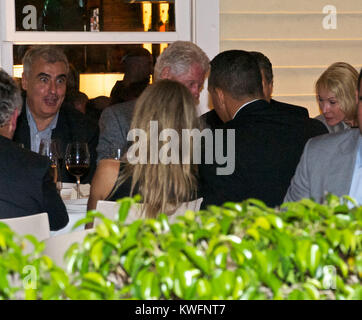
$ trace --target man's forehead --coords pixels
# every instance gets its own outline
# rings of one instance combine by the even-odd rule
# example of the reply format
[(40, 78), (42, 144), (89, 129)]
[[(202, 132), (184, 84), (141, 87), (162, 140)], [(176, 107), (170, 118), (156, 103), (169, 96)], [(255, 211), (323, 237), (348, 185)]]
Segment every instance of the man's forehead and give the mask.
[(205, 76), (205, 73), (202, 68), (197, 64), (195, 64), (191, 66), (190, 67), (185, 73), (177, 75), (177, 77), (186, 81), (197, 81), (204, 80)]
[(59, 74), (67, 74), (66, 69), (67, 69), (65, 63), (62, 61), (51, 62), (47, 62), (44, 58), (40, 57), (35, 60), (34, 61), (31, 66), (31, 70), (36, 72), (36, 75), (42, 72), (47, 73), (51, 71), (55, 71)]

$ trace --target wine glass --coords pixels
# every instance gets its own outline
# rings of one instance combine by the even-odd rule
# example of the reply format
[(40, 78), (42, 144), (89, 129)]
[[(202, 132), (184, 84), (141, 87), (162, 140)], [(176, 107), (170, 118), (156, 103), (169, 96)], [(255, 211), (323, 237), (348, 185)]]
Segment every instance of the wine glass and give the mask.
[(53, 180), (56, 185), (58, 191), (59, 193), (62, 187), (61, 181), (57, 181), (59, 180), (59, 153), (57, 147), (56, 141), (52, 140), (41, 139), (39, 147), (39, 154), (46, 156), (49, 158), (51, 165), (51, 174), (53, 178)]
[(80, 199), (80, 177), (87, 173), (89, 169), (90, 165), (90, 156), (87, 143), (75, 142), (67, 144), (66, 151), (64, 159), (67, 171), (72, 175), (76, 177), (77, 181), (77, 199)]

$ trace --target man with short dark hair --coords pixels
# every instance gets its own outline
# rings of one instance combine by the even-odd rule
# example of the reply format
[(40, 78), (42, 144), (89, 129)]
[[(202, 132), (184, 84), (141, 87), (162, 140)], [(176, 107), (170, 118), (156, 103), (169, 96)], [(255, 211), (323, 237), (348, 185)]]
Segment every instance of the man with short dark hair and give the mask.
[(273, 75), (272, 63), (270, 61), (265, 55), (260, 52), (254, 51), (250, 52), (257, 61), (261, 72), (262, 77), (263, 89), (265, 100), (269, 102), (271, 105), (273, 107), (290, 112), (296, 115), (304, 118), (308, 118), (309, 114), (307, 109), (303, 107), (285, 103), (272, 99), (273, 87), (274, 86)]
[[(307, 109), (303, 107), (286, 103), (272, 99), (273, 87), (274, 83), (273, 76), (273, 72), (272, 65), (269, 59), (263, 54), (261, 52), (251, 51), (251, 55), (255, 58), (258, 64), (261, 73), (264, 99), (270, 103), (271, 107), (281, 112), (287, 112), (291, 115), (297, 117), (302, 118), (306, 126), (306, 130), (309, 130), (310, 137), (323, 134), (328, 133), (327, 128), (314, 119), (309, 118), (309, 114)], [(201, 116), (209, 127), (213, 128), (223, 123), (219, 119), (215, 110), (211, 110)], [(309, 119), (305, 122), (304, 119)]]
[(318, 202), (323, 202), (327, 193), (331, 193), (338, 196), (348, 195), (355, 199), (360, 206), (362, 203), (362, 68), (358, 80), (358, 91), (356, 94), (356, 102), (358, 106), (358, 117), (359, 129), (346, 130), (335, 134), (330, 134), (310, 139), (306, 145), (296, 171), (284, 200), (285, 202), (292, 201), (297, 201), (303, 198), (312, 198)]
[(224, 131), (222, 144), (214, 142), (214, 148), (224, 148), (224, 154), (231, 150), (225, 150), (228, 144), (226, 131), (235, 130), (235, 171), (229, 175), (217, 175), (218, 159), (205, 159), (199, 167), (200, 181), (200, 194), (204, 199), (202, 206), (210, 204), (220, 205), (227, 201), (241, 201), (248, 198), (258, 198), (270, 206), (276, 206), (281, 204), (306, 142), (310, 137), (304, 122), (298, 117), (271, 107), (264, 97), (262, 82), (262, 76), (256, 59), (248, 52), (240, 50), (230, 50), (218, 54), (211, 62), (211, 69), (208, 82), (208, 87), (216, 113), (223, 123), (215, 127)]
[[(63, 102), (66, 94), (66, 86), (69, 69), (68, 61), (63, 52), (53, 46), (35, 46), (27, 51), (23, 59), (24, 70), (22, 80), (22, 86), (26, 93), (26, 98), (24, 102), (24, 112), (19, 116), (16, 130), (14, 136), (14, 141), (23, 143), (25, 147), (35, 152), (39, 151), (40, 141), (55, 139), (59, 141), (62, 154), (64, 156), (67, 143), (76, 141), (88, 143), (89, 150), (91, 158), (91, 164), (89, 172), (81, 178), (81, 183), (89, 183), (94, 173), (96, 165), (96, 148), (98, 141), (98, 127), (87, 120), (83, 114), (72, 107)], [(61, 173), (62, 182), (74, 182), (75, 178), (66, 171), (65, 166), (63, 166)]]
[(21, 111), (22, 107), (22, 101), (19, 89), (9, 75), (4, 71), (0, 69), (0, 219), (5, 219), (26, 216), (46, 212), (49, 218), (50, 230), (58, 230), (66, 226), (69, 220), (64, 204), (57, 192), (55, 184), (50, 175), (50, 161), (45, 157), (19, 147), (17, 143), (11, 141), (16, 128), (17, 118)]

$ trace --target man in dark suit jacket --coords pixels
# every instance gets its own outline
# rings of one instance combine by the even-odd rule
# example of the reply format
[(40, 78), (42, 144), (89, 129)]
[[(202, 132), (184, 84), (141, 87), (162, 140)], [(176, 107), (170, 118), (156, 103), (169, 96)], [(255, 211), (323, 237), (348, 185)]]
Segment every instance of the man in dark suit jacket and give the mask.
[[(38, 152), (41, 139), (49, 140), (56, 139), (60, 144), (61, 152), (60, 156), (64, 156), (67, 143), (75, 141), (88, 143), (90, 155), (90, 169), (86, 175), (81, 178), (81, 183), (90, 183), (96, 167), (96, 148), (98, 141), (99, 132), (98, 127), (87, 119), (82, 113), (67, 105), (64, 101), (66, 90), (66, 83), (69, 70), (69, 65), (66, 56), (57, 48), (50, 46), (41, 47), (35, 46), (26, 52), (23, 60), (24, 70), (22, 81), (23, 88), (26, 92), (23, 111), (18, 120), (18, 127), (14, 136), (14, 141), (23, 143), (25, 147), (35, 152)], [(61, 174), (61, 178), (63, 182), (74, 182), (75, 178), (67, 172), (63, 164)]]
[(17, 143), (11, 141), (16, 125), (18, 115), (21, 111), (21, 98), (19, 90), (13, 81), (4, 71), (0, 70), (0, 219), (5, 219), (26, 216), (39, 213), (47, 212), (51, 230), (58, 230), (66, 226), (69, 220), (67, 212), (63, 202), (57, 192), (55, 184), (50, 175), (50, 163), (48, 159), (35, 153), (19, 147)]
[[(296, 117), (303, 119), (307, 130), (309, 130), (309, 136), (312, 137), (323, 134), (328, 133), (328, 129), (323, 125), (321, 126), (315, 119), (309, 118), (309, 114), (307, 109), (303, 107), (282, 102), (272, 99), (273, 87), (273, 74), (272, 65), (269, 59), (263, 54), (252, 50), (251, 55), (256, 59), (261, 73), (263, 89), (264, 99), (270, 103), (271, 107), (281, 112), (285, 112)], [(208, 126), (212, 128), (222, 124), (221, 120), (214, 109), (202, 115), (201, 117)]]
[[(204, 199), (202, 206), (213, 204), (220, 205), (227, 201), (241, 201), (248, 198), (258, 198), (270, 206), (276, 206), (282, 203), (283, 199), (300, 158), (305, 144), (310, 137), (310, 132), (304, 121), (299, 117), (271, 106), (264, 98), (261, 74), (256, 60), (249, 52), (238, 50), (230, 50), (218, 54), (211, 62), (211, 70), (209, 78), (209, 91), (217, 114), (223, 123), (215, 128), (224, 130), (222, 145), (214, 143), (215, 154), (223, 147), (224, 154), (233, 154), (232, 150), (224, 150), (229, 142), (229, 148), (235, 147), (234, 172), (228, 175), (217, 175), (218, 163), (218, 158), (214, 156), (211, 164), (207, 164), (210, 159), (205, 159), (199, 167), (200, 181), (200, 194)], [(236, 141), (227, 141), (227, 130), (234, 130)]]

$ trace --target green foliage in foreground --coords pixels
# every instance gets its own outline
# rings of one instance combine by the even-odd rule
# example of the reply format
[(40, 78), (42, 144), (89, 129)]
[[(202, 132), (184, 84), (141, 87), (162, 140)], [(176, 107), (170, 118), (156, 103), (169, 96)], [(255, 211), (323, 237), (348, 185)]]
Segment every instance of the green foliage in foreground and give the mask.
[[(120, 199), (119, 221), (103, 218), (103, 223), (97, 226), (95, 232), (87, 235), (82, 245), (73, 244), (66, 254), (69, 271), (64, 271), (53, 264), (50, 258), (41, 255), (42, 244), (33, 239), (35, 250), (31, 255), (24, 255), (16, 241), (17, 237), (4, 225), (0, 225), (0, 298), (9, 299), (20, 297), (30, 299), (296, 299), (362, 299), (362, 207), (347, 208), (348, 197), (340, 199), (330, 194), (325, 205), (321, 205), (307, 199), (285, 204), (279, 209), (268, 208), (260, 200), (250, 199), (240, 203), (225, 203), (223, 207), (212, 206), (197, 213), (189, 211), (174, 224), (170, 225), (166, 215), (162, 214), (156, 219), (137, 220), (129, 226), (123, 224), (129, 208), (135, 200), (130, 198)], [(12, 285), (17, 280), (22, 283), (27, 275), (22, 269), (27, 265), (34, 265), (38, 273), (35, 289)], [(100, 214), (90, 211), (83, 223)]]

